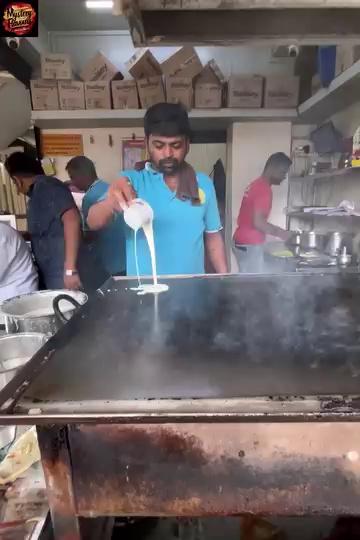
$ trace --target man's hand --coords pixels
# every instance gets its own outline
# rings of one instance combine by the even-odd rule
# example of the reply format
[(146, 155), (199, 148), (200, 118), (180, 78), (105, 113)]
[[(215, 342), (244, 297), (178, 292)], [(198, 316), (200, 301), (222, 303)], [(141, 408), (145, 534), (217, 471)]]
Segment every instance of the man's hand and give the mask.
[(288, 242), (291, 238), (293, 234), (292, 232), (285, 230), (279, 228), (278, 237), (279, 238), (285, 242)]
[(108, 193), (107, 200), (111, 205), (114, 211), (122, 211), (128, 207), (131, 201), (136, 198), (136, 194), (128, 178), (124, 177), (120, 177), (111, 184)]
[(75, 274), (71, 276), (66, 276), (68, 275), (64, 274), (64, 285), (65, 289), (73, 290), (77, 290), (81, 288), (82, 286), (79, 275)]

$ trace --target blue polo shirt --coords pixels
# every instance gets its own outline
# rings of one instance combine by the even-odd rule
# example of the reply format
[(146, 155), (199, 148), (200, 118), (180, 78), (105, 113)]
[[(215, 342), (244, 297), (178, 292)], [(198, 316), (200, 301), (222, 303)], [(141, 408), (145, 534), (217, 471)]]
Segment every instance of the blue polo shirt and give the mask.
[[(113, 221), (103, 229), (95, 232), (94, 248), (104, 267), (111, 275), (123, 273), (126, 267), (124, 222), (122, 214), (120, 215), (114, 215)], [(85, 223), (91, 206), (104, 199), (109, 188), (109, 184), (102, 180), (96, 180), (90, 187), (85, 194), (82, 203), (82, 212)]]
[[(175, 193), (169, 189), (165, 182), (162, 174), (152, 169), (149, 162), (142, 171), (129, 170), (119, 174), (128, 178), (132, 185), (138, 197), (148, 202), (154, 212), (154, 220), (153, 225), (157, 267), (157, 271), (159, 275), (184, 274), (199, 274), (204, 273), (204, 232), (212, 233), (221, 230), (221, 225), (213, 181), (203, 173), (197, 173), (197, 178), (201, 205), (192, 205), (190, 201), (182, 201), (176, 197)], [(137, 234), (137, 250), (140, 275), (152, 275), (150, 254), (144, 233), (141, 229)], [(127, 267), (127, 275), (136, 275), (134, 236), (134, 231), (125, 224)]]

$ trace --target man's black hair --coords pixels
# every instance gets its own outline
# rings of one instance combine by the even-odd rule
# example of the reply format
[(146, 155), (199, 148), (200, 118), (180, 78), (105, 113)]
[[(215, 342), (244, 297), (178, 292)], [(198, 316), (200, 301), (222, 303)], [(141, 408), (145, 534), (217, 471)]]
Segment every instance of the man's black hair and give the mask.
[(4, 165), (8, 173), (11, 177), (18, 176), (32, 176), (43, 175), (44, 171), (40, 161), (35, 158), (30, 156), (23, 152), (15, 152), (6, 158)]
[(153, 135), (157, 135), (167, 137), (185, 136), (190, 138), (191, 134), (191, 130), (187, 111), (180, 104), (166, 103), (159, 103), (149, 108), (146, 113), (144, 119), (144, 128), (146, 136)]
[(87, 176), (90, 178), (97, 179), (97, 174), (96, 169), (93, 161), (85, 156), (76, 156), (69, 161), (66, 166), (66, 170), (74, 175)]
[(271, 170), (274, 168), (279, 168), (277, 167), (282, 166), (290, 168), (292, 161), (285, 153), (281, 152), (277, 152), (277, 153), (272, 154), (268, 159), (265, 165), (264, 170), (264, 171)]

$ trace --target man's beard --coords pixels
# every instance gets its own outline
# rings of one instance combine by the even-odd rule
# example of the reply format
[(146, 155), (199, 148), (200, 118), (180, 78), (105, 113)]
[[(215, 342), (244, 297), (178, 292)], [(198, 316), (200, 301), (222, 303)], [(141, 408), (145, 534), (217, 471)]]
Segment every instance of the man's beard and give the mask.
[(175, 158), (169, 158), (161, 160), (160, 160), (157, 167), (159, 171), (163, 174), (167, 175), (171, 175), (176, 174), (179, 170), (181, 166), (181, 163)]

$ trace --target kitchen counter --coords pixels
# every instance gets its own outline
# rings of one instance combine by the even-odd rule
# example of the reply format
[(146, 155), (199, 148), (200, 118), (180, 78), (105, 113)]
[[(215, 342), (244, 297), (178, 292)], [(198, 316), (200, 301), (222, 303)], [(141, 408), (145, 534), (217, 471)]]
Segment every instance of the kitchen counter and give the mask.
[(360, 270), (358, 265), (354, 265), (343, 267), (336, 265), (334, 266), (316, 267), (302, 266), (298, 266), (296, 269), (296, 273), (316, 274), (326, 274), (331, 275), (335, 274), (340, 275), (346, 275), (359, 274)]
[[(80, 519), (119, 516), (202, 516), (251, 514), (260, 515), (358, 515), (360, 426), (360, 273), (262, 275), (204, 276), (164, 279), (170, 290), (157, 296), (139, 296), (132, 290), (135, 280), (108, 281), (0, 392), (0, 424), (36, 424), (56, 540), (89, 540)], [(110, 538), (109, 520), (98, 522), (108, 532), (100, 538)]]

